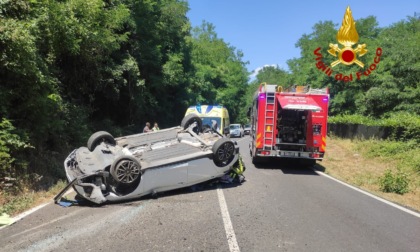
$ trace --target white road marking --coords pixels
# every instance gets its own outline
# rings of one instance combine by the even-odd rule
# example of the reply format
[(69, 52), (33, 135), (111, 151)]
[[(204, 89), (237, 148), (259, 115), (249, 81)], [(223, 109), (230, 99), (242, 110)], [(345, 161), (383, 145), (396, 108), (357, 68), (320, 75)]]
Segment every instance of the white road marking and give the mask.
[(225, 229), (226, 235), (228, 241), (230, 252), (240, 252), (240, 251), (236, 238), (235, 234), (230, 217), (225, 199), (223, 192), (220, 185), (219, 185), (217, 189), (217, 191), (219, 202), (220, 207)]
[(416, 212), (401, 206), (397, 204), (391, 202), (372, 194), (367, 192), (363, 190), (348, 184), (344, 182), (334, 178), (322, 172), (318, 171), (314, 169), (314, 171), (318, 174), (333, 180), (339, 183), (357, 191), (366, 195), (382, 202), (389, 205), (394, 207), (405, 212), (417, 217), (420, 217), (420, 214)]

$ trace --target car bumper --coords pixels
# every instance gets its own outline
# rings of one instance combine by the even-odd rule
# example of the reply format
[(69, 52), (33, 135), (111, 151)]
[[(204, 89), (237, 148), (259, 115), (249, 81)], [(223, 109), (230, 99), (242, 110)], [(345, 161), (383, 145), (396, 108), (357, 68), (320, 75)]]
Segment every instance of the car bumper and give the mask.
[(230, 132), (230, 136), (237, 136), (237, 137), (241, 136), (241, 132)]

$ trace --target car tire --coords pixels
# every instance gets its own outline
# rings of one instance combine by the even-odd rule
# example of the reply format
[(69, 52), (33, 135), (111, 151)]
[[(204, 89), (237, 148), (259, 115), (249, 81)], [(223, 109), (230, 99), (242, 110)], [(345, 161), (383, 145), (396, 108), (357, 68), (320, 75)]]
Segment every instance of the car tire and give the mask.
[(182, 119), (181, 126), (184, 130), (185, 129), (189, 128), (191, 124), (193, 124), (195, 121), (197, 124), (197, 126), (193, 128), (193, 131), (197, 134), (201, 132), (202, 126), (202, 121), (200, 117), (198, 115), (194, 114), (190, 114), (186, 116)]
[(105, 131), (100, 131), (91, 135), (91, 136), (88, 140), (87, 144), (87, 148), (91, 151), (92, 151), (99, 145), (103, 142), (107, 143), (108, 144), (115, 145), (116, 143), (116, 142), (113, 136), (109, 133)]
[(135, 183), (139, 178), (141, 174), (141, 166), (139, 162), (134, 158), (131, 156), (121, 156), (114, 161), (111, 166), (110, 171), (112, 177), (117, 183), (129, 185)]
[(222, 138), (218, 140), (215, 143), (212, 148), (213, 153), (213, 157), (214, 163), (218, 166), (225, 166), (231, 163), (234, 158), (235, 154), (235, 144), (230, 140), (226, 138)]

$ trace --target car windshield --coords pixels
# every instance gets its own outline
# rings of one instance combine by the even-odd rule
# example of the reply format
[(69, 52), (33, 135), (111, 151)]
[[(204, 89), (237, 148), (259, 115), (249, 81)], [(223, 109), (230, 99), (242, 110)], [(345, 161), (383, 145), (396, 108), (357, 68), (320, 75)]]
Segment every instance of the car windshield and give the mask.
[(246, 124), (248, 125), (245, 125), (245, 128), (250, 128), (250, 124)]
[(238, 125), (230, 125), (230, 129), (238, 129), (241, 127)]
[(219, 130), (221, 122), (221, 118), (215, 117), (201, 117), (203, 126), (206, 125), (210, 126), (210, 127), (214, 126), (217, 130)]

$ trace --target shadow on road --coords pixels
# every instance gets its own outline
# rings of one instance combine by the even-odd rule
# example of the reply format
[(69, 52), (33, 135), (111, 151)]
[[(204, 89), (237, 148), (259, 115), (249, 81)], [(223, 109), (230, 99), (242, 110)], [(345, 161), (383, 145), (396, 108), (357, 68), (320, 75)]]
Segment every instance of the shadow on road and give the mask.
[(205, 182), (191, 186), (183, 188), (173, 190), (159, 193), (156, 195), (148, 195), (142, 198), (147, 199), (156, 199), (164, 197), (175, 196), (181, 194), (187, 194), (200, 192), (212, 190), (216, 190), (219, 186), (223, 188), (231, 188), (240, 186), (243, 183), (236, 182), (228, 183), (224, 183), (219, 180), (221, 179), (217, 179)]
[(272, 169), (272, 170), (276, 169), (281, 170), (284, 174), (307, 175), (318, 175), (314, 170), (321, 171), (325, 171), (325, 167), (318, 163), (315, 164), (315, 165), (308, 161), (310, 160), (305, 160), (289, 158), (281, 158), (283, 159), (275, 158), (267, 158), (254, 165), (258, 169)]
[(84, 199), (77, 195), (75, 196), (74, 200), (62, 199), (66, 201), (73, 202), (72, 206), (85, 207), (97, 208), (98, 207), (105, 207), (114, 205), (131, 206), (135, 206), (147, 200), (155, 200), (161, 198), (174, 196), (184, 194), (194, 193), (217, 189), (219, 185), (223, 188), (229, 188), (236, 187), (242, 184), (238, 182), (226, 183), (222, 183), (219, 178), (184, 188), (176, 189), (164, 192), (160, 192), (152, 195), (146, 195), (135, 199), (125, 200), (117, 202), (107, 202), (99, 205)]

